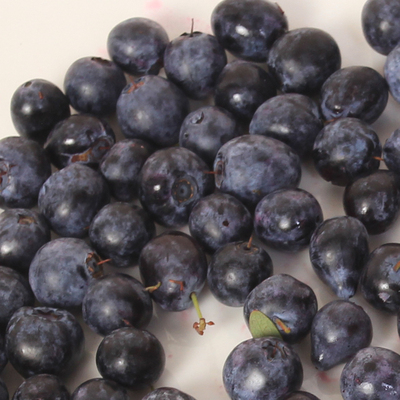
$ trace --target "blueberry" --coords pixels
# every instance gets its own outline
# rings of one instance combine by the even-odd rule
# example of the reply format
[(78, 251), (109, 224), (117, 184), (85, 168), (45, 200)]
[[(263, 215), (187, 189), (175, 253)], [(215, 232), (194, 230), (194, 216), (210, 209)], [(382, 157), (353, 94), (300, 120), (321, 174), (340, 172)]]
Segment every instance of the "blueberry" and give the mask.
[(145, 395), (142, 399), (143, 400), (195, 400), (193, 397), (175, 388), (167, 387), (161, 387), (156, 389)]
[(319, 398), (312, 394), (308, 392), (302, 391), (295, 391), (282, 398), (281, 400), (320, 400)]
[[(0, 332), (0, 373), (2, 372), (8, 361), (7, 356), (5, 350), (5, 340), (2, 332)], [(1, 399), (1, 395), (0, 397)]]
[(6, 351), (8, 359), (15, 369), (25, 378), (34, 375), (44, 373), (58, 375), (73, 367), (78, 362), (82, 355), (84, 347), (84, 335), (81, 327), (73, 315), (66, 310), (43, 307), (22, 307), (14, 313), (7, 327), (6, 336)]
[(385, 109), (388, 99), (388, 87), (384, 78), (375, 70), (369, 67), (361, 66), (353, 66), (351, 67), (343, 68), (333, 73), (324, 83), (321, 89), (321, 110), (326, 120), (330, 120), (338, 118), (349, 117), (359, 118), (367, 123), (371, 123), (375, 122)]
[(315, 139), (312, 153), (314, 164), (319, 174), (327, 181), (340, 186), (344, 186), (352, 182), (359, 177), (367, 175), (377, 170), (380, 163), (379, 158), (381, 154), (381, 146), (379, 138), (374, 129), (364, 122), (355, 118), (340, 118), (327, 124), (320, 132)]
[(347, 216), (341, 216), (326, 220), (317, 227), (311, 238), (309, 251), (311, 263), (316, 274), (337, 296), (343, 299), (347, 299), (355, 295), (362, 270), (368, 258), (369, 250), (368, 233), (365, 227), (358, 219)]
[(372, 338), (373, 332), (371, 320), (367, 313), (359, 306), (349, 301), (343, 300), (336, 300), (327, 304), (318, 311), (313, 320), (311, 330), (311, 360), (315, 367), (320, 370), (327, 370), (337, 365), (351, 360), (356, 353), (361, 349), (370, 345)]
[(11, 115), (13, 123), (18, 133), (22, 136), (43, 143), (51, 130), (57, 123), (70, 115), (69, 103), (68, 99), (57, 86), (50, 82), (42, 79), (33, 79), (22, 84), (14, 93), (11, 100)]
[(268, 56), (268, 63), (269, 71), (279, 84), (280, 89), (285, 93), (292, 92), (311, 95), (317, 93), (327, 78), (341, 66), (341, 57), (339, 48), (334, 38), (324, 31), (316, 28), (299, 28), (286, 33), (276, 40)]
[(304, 95), (293, 93), (288, 93), (273, 97), (262, 104), (256, 111), (250, 123), (249, 129), (249, 133), (263, 135), (277, 139), (282, 141), (288, 145), (302, 157), (308, 156), (311, 152), (313, 145), (316, 136), (323, 127), (322, 119), (317, 104), (310, 98)]
[(394, 99), (398, 102), (400, 102), (400, 81), (399, 77), (400, 65), (400, 43), (390, 52), (386, 59), (384, 67), (384, 75), (389, 87), (389, 90)]
[(232, 139), (224, 144), (218, 152), (214, 162), (215, 184), (220, 191), (233, 195), (243, 202), (251, 211), (265, 195), (276, 190), (287, 187), (297, 187), (301, 177), (301, 168), (299, 156), (288, 146), (280, 141), (260, 135), (245, 135)]
[(81, 163), (96, 168), (115, 142), (115, 135), (108, 123), (92, 115), (86, 114), (80, 115), (73, 115), (60, 122), (53, 128), (48, 137), (44, 147), (52, 163), (59, 169), (63, 168), (73, 163)]
[(238, 241), (240, 242), (229, 243), (223, 246), (214, 253), (209, 263), (207, 278), (209, 289), (217, 300), (228, 306), (235, 307), (243, 306), (248, 295), (258, 284), (272, 275), (273, 269), (272, 261), (268, 253), (261, 247), (246, 241)]
[(0, 400), (9, 400), (9, 395), (7, 387), (2, 379), (0, 377)]
[(126, 327), (115, 330), (108, 335), (104, 337), (97, 350), (96, 357), (96, 363), (98, 370), (102, 377), (116, 382), (124, 386), (134, 389), (141, 389), (149, 386), (156, 382), (163, 372), (165, 364), (165, 354), (162, 346), (158, 339), (150, 332), (132, 327)]
[(130, 18), (116, 25), (111, 31), (108, 36), (107, 43), (108, 52), (113, 61), (125, 72), (132, 75), (145, 75), (149, 74), (156, 75), (158, 74), (163, 65), (163, 55), (166, 47), (169, 41), (167, 33), (161, 25), (156, 22), (146, 18)]
[(396, 129), (390, 136), (386, 141), (383, 147), (382, 156), (385, 163), (388, 169), (400, 175), (400, 129)]
[(136, 138), (146, 140), (159, 147), (165, 147), (174, 145), (178, 142), (180, 127), (189, 110), (189, 103), (187, 98), (180, 89), (171, 82), (161, 77), (151, 75), (136, 79), (124, 88), (117, 102), (117, 115), (121, 130), (126, 138)]
[(396, 399), (400, 391), (400, 355), (388, 349), (380, 347), (367, 347), (359, 351), (345, 366), (342, 371), (340, 379), (340, 387), (342, 396), (344, 400), (351, 400)]
[(323, 219), (323, 213), (321, 207), (315, 197), (310, 193), (304, 190), (296, 188), (297, 189), (283, 189), (275, 191), (265, 196), (257, 205), (254, 215), (254, 229), (257, 236), (264, 244), (283, 251), (294, 252), (301, 250), (309, 244), (312, 235), (314, 231)]
[(90, 399), (103, 400), (129, 400), (129, 396), (125, 388), (119, 385), (113, 381), (100, 378), (95, 378), (86, 381), (79, 385), (74, 391), (71, 396), (71, 400), (86, 400)]
[(79, 59), (72, 64), (67, 71), (64, 80), (65, 93), (69, 100), (72, 107), (79, 112), (85, 113), (89, 113), (100, 116), (106, 116), (115, 112), (117, 100), (122, 90), (126, 85), (126, 79), (122, 70), (114, 63), (108, 60), (97, 57), (85, 57)]
[(275, 400), (293, 391), (300, 389), (303, 381), (303, 368), (299, 357), (295, 351), (287, 344), (278, 338), (269, 337), (265, 338), (248, 339), (236, 346), (229, 355), (226, 360), (223, 369), (223, 378), (225, 389), (232, 400), (248, 399), (257, 400)]
[(39, 144), (33, 140), (20, 137), (7, 137), (0, 140), (0, 204), (7, 207), (14, 208), (29, 208), (35, 206), (37, 202), (39, 190), (51, 173), (51, 166), (43, 150)]
[(230, 242), (249, 239), (253, 230), (253, 226), (251, 214), (243, 204), (237, 199), (229, 194), (221, 193), (214, 193), (199, 200), (193, 208), (190, 214), (188, 222), (190, 233), (204, 248), (208, 252), (213, 253), (222, 246)]
[(247, 0), (243, 1), (233, 0), (225, 0), (218, 3), (213, 12), (211, 18), (211, 23), (213, 32), (223, 47), (237, 57), (250, 61), (261, 62), (265, 62), (273, 42), (287, 30), (288, 26), (287, 19), (282, 10), (277, 4), (268, 1), (256, 0)]

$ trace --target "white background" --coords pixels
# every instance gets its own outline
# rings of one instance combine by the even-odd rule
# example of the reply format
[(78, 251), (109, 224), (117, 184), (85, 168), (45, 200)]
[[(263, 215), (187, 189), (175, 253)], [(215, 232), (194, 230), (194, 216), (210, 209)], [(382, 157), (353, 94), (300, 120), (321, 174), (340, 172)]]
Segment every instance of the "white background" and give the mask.
[[(211, 33), (210, 14), (219, 1), (213, 0), (192, 1), (188, 0), (58, 0), (12, 1), (0, 0), (0, 44), (1, 56), (0, 79), (0, 137), (16, 135), (10, 116), (9, 107), (12, 94), (19, 85), (33, 78), (47, 79), (62, 88), (64, 75), (70, 64), (80, 57), (89, 56), (107, 57), (106, 42), (109, 31), (118, 23), (128, 18), (140, 16), (154, 19), (165, 27), (171, 39), (190, 29), (191, 19), (195, 20), (195, 29)], [(198, 400), (216, 399), (228, 399), (222, 384), (222, 366), (229, 352), (240, 342), (250, 337), (242, 315), (242, 308), (229, 308), (217, 302), (205, 288), (200, 300), (204, 316), (215, 322), (215, 326), (209, 327), (202, 338), (190, 328), (197, 317), (193, 308), (181, 313), (165, 313), (156, 308), (155, 316), (148, 329), (158, 337), (164, 346), (167, 358), (165, 372), (154, 387), (173, 386), (190, 394)], [(325, 30), (335, 38), (341, 50), (343, 67), (354, 65), (370, 66), (382, 73), (385, 57), (374, 52), (365, 41), (361, 28), (361, 11), (365, 0), (280, 0), (279, 4), (287, 15), (290, 29), (302, 27), (317, 27)], [(275, 273), (289, 273), (313, 287), (317, 295), (320, 307), (335, 298), (326, 287), (319, 282), (311, 267), (307, 250), (290, 255), (268, 250), (273, 260)], [(302, 358), (304, 369), (304, 382), (302, 388), (313, 393), (322, 399), (340, 400), (339, 379), (343, 365), (324, 373), (318, 373), (309, 361), (310, 353), (309, 337), (300, 344), (295, 346)], [(343, 215), (342, 200), (343, 188), (335, 187), (324, 181), (316, 173), (311, 162), (303, 163), (303, 176), (300, 187), (309, 191), (321, 202), (325, 218)], [(400, 353), (400, 341), (397, 334), (395, 317), (384, 315), (373, 310), (358, 294), (353, 300), (363, 306), (373, 320), (374, 335), (372, 344), (387, 347)], [(93, 333), (86, 331), (87, 350), (81, 364), (63, 379), (71, 391), (79, 384), (88, 379), (99, 376), (95, 365), (94, 356), (101, 338)], [(400, 127), (400, 105), (390, 99), (387, 109), (374, 126), (383, 143), (393, 130)], [(400, 238), (400, 220), (387, 233), (370, 238), (370, 250), (385, 242), (398, 242)], [(9, 364), (0, 376), (9, 384), (10, 398), (22, 379)], [(139, 394), (132, 393), (131, 399), (141, 399), (143, 392)], [(138, 277), (137, 267), (128, 271)]]

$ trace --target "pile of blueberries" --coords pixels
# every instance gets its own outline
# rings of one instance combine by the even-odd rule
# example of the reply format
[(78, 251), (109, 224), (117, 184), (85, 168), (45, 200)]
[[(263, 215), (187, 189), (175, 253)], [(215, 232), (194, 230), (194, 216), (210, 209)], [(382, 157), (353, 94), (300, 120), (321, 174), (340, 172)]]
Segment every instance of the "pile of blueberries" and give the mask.
[[(146, 329), (153, 315), (153, 301), (164, 310), (179, 312), (195, 305), (200, 318), (193, 326), (200, 335), (213, 322), (203, 319), (196, 299), (206, 283), (217, 300), (228, 306), (243, 307), (245, 319), (253, 336), (233, 349), (222, 368), (223, 381), (228, 395), (235, 400), (318, 400), (315, 395), (302, 391), (303, 371), (301, 360), (292, 345), (311, 335), (311, 361), (321, 372), (346, 362), (339, 382), (344, 400), (400, 399), (400, 355), (382, 347), (371, 347), (372, 323), (364, 309), (349, 300), (358, 290), (374, 308), (397, 315), (400, 305), (400, 243), (383, 244), (369, 254), (368, 236), (385, 232), (396, 220), (400, 207), (400, 130), (395, 131), (383, 146), (371, 125), (386, 108), (389, 92), (400, 103), (400, 4), (398, 0), (367, 0), (361, 15), (365, 38), (376, 51), (387, 56), (384, 77), (372, 68), (360, 66), (341, 68), (341, 53), (333, 37), (318, 28), (289, 29), (285, 14), (277, 4), (264, 0), (224, 0), (215, 7), (211, 19), (214, 36), (193, 30), (171, 41), (163, 28), (155, 21), (135, 17), (119, 23), (110, 32), (107, 45), (111, 61), (96, 57), (81, 58), (72, 64), (65, 75), (64, 92), (47, 80), (33, 79), (16, 89), (11, 101), (11, 116), (19, 136), (0, 139), (0, 201), (4, 210), (0, 215), (0, 373), (8, 361), (25, 379), (11, 399), (129, 400), (128, 390), (151, 388), (164, 371), (165, 353), (159, 340)], [(273, 274), (273, 263), (264, 246), (293, 253), (309, 247), (311, 262), (317, 276), (338, 298), (319, 309), (313, 288), (287, 274)], [(316, 197), (299, 187), (302, 160), (312, 159), (321, 178), (344, 188), (344, 215), (326, 220)], [(84, 350), (84, 331), (72, 312), (81, 307), (84, 323), (103, 338), (96, 352), (96, 364), (101, 377), (85, 381), (70, 394), (59, 377), (78, 363)], [(151, 389), (143, 400), (195, 400), (175, 387)], [(115, 115), (124, 139), (117, 141), (114, 130), (106, 120)], [(189, 112), (189, 98), (214, 103)], [(138, 263), (142, 282), (122, 270)], [(8, 388), (0, 377), (0, 400), (9, 400)], [(105, 274), (102, 266), (107, 262), (123, 272)], [(237, 58), (227, 64), (226, 50)], [(157, 236), (156, 224), (167, 229)], [(178, 230), (187, 224), (191, 235)], [(167, 78), (157, 76), (163, 67)], [(382, 161), (388, 169), (378, 169)]]

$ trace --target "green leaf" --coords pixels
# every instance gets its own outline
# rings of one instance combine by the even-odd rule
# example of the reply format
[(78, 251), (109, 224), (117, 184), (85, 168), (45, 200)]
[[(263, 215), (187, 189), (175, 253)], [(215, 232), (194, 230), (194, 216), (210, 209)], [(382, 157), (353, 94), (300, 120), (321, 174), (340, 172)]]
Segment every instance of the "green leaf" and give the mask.
[(251, 312), (249, 320), (249, 326), (251, 334), (255, 338), (271, 336), (282, 338), (280, 333), (273, 321), (260, 311), (256, 310)]

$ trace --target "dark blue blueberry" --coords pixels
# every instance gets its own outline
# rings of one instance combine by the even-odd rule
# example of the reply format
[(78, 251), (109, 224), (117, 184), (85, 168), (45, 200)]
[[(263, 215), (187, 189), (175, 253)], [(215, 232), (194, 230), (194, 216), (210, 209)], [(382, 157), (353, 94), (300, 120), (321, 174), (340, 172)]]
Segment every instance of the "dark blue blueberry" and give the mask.
[(249, 240), (253, 230), (252, 218), (250, 213), (247, 209), (237, 198), (225, 193), (214, 193), (199, 200), (193, 208), (190, 214), (188, 222), (190, 233), (204, 248), (208, 252), (213, 253), (225, 244), (241, 240)]
[(386, 59), (384, 67), (384, 75), (389, 87), (389, 90), (394, 99), (398, 102), (400, 102), (400, 43), (390, 52)]
[(198, 244), (191, 236), (179, 231), (167, 231), (151, 240), (144, 248), (140, 256), (139, 263), (140, 272), (143, 282), (146, 287), (154, 287), (160, 285), (157, 289), (151, 292), (151, 296), (155, 302), (159, 304), (163, 309), (170, 311), (181, 311), (189, 308), (192, 304), (191, 293), (198, 295), (201, 291), (205, 282), (207, 274), (207, 261), (204, 252)]
[(17, 389), (14, 394), (12, 400), (70, 400), (70, 395), (68, 390), (59, 377), (49, 374), (39, 374), (30, 377), (23, 382)]
[(148, 241), (154, 237), (156, 230), (154, 223), (143, 209), (138, 206), (127, 203), (120, 202), (116, 202), (107, 205), (100, 210), (93, 219), (90, 225), (89, 232), (89, 236), (91, 243), (97, 252), (105, 259), (111, 259), (111, 263), (116, 267), (121, 268), (125, 268), (134, 265), (137, 261), (142, 248), (146, 245)]
[(196, 400), (191, 396), (175, 388), (167, 387), (161, 387), (152, 391), (142, 398), (142, 400)]
[(244, 135), (230, 140), (220, 148), (214, 161), (215, 183), (216, 187), (223, 192), (233, 195), (243, 202), (251, 211), (265, 195), (276, 190), (287, 187), (297, 187), (301, 178), (301, 168), (299, 156), (287, 145), (278, 140), (260, 135)]
[(102, 377), (116, 382), (124, 386), (134, 389), (141, 389), (146, 388), (155, 383), (161, 375), (164, 369), (165, 363), (165, 355), (163, 347), (157, 338), (149, 332), (132, 327), (126, 327), (115, 330), (108, 335), (104, 337), (97, 350), (96, 357), (96, 363), (98, 370)]
[(276, 326), (280, 333), (284, 341), (291, 344), (299, 342), (307, 335), (311, 328), (312, 321), (318, 309), (317, 300), (314, 292), (311, 287), (289, 275), (285, 274), (273, 275), (262, 282), (251, 291), (246, 300), (244, 306), (244, 317), (248, 324), (251, 312), (256, 310), (261, 312), (267, 316)]
[(182, 147), (173, 147), (160, 150), (152, 154), (146, 161), (141, 170), (140, 179), (140, 200), (142, 205), (150, 214), (157, 223), (169, 227), (178, 227), (187, 223), (191, 211), (195, 203), (201, 198), (211, 193), (214, 188), (214, 180), (206, 164), (199, 156), (187, 149)]
[(171, 82), (161, 77), (151, 75), (136, 79), (125, 87), (121, 94), (117, 103), (117, 115), (119, 124), (125, 137), (142, 139), (150, 142), (159, 147), (165, 147), (174, 145), (178, 142), (180, 127), (189, 110), (189, 102), (187, 98), (177, 86)]
[(212, 95), (218, 77), (227, 62), (225, 51), (214, 36), (205, 33), (197, 32), (185, 33), (175, 39), (167, 45), (164, 55), (164, 67), (167, 78), (173, 82), (189, 97), (195, 99), (204, 99)]
[(50, 131), (57, 123), (70, 115), (70, 109), (68, 99), (57, 86), (50, 82), (42, 79), (34, 79), (23, 84), (15, 91), (11, 100), (11, 115), (13, 123), (18, 133), (22, 136), (36, 141), (40, 143), (44, 143)]
[(277, 38), (287, 31), (288, 26), (287, 19), (282, 10), (276, 3), (260, 0), (226, 0), (219, 2), (213, 11), (211, 18), (211, 23), (213, 32), (223, 47), (237, 57), (250, 61), (261, 62), (265, 62), (272, 45)]
[(358, 219), (347, 216), (342, 216), (326, 220), (317, 227), (311, 238), (309, 251), (311, 263), (316, 274), (337, 296), (343, 299), (347, 299), (355, 295), (362, 270), (368, 257), (369, 253), (368, 233), (365, 227)]
[(102, 275), (102, 265), (97, 264), (102, 260), (87, 243), (81, 239), (73, 238), (58, 238), (47, 243), (37, 252), (31, 264), (29, 271), (29, 281), (34, 294), (38, 301), (42, 304), (47, 306), (64, 308), (78, 306), (81, 304), (84, 296), (90, 283), (93, 279)]
[(113, 28), (109, 34), (107, 41), (108, 52), (113, 61), (125, 72), (132, 75), (145, 75), (149, 74), (154, 75), (158, 74), (163, 65), (163, 55), (166, 47), (169, 41), (167, 33), (163, 27), (156, 22), (146, 18), (130, 18), (120, 23)]
[(58, 123), (51, 132), (48, 137), (44, 147), (52, 163), (59, 169), (63, 168), (73, 163), (81, 163), (93, 167), (97, 167), (102, 159), (108, 152), (115, 142), (115, 135), (111, 127), (104, 121), (92, 115), (84, 114), (80, 115), (73, 115)]
[(312, 394), (308, 392), (302, 391), (295, 391), (281, 398), (281, 400), (320, 400), (319, 398)]
[(208, 165), (212, 167), (216, 154), (221, 146), (231, 139), (239, 135), (239, 129), (235, 119), (232, 114), (222, 108), (215, 106), (204, 106), (188, 114), (181, 126), (179, 140), (179, 145), (192, 151), (202, 158)]
[(228, 306), (235, 307), (243, 306), (244, 302), (251, 291), (260, 283), (272, 275), (273, 269), (272, 261), (268, 253), (261, 247), (245, 241), (241, 241), (228, 244), (220, 248), (212, 257), (209, 264), (207, 277), (209, 289), (217, 300)]
[(249, 62), (238, 60), (234, 60), (226, 65), (218, 78), (214, 94), (215, 104), (216, 105), (225, 109), (232, 113), (238, 120), (245, 122), (249, 122), (257, 109), (263, 102), (276, 95), (276, 86), (269, 73), (264, 70), (255, 64)]
[(32, 140), (15, 136), (17, 137), (7, 137), (0, 140), (0, 204), (7, 207), (14, 208), (29, 208), (35, 206), (37, 202), (39, 190), (51, 173), (51, 166), (44, 151), (38, 143)]
[(88, 400), (92, 399), (101, 400), (129, 400), (129, 396), (125, 388), (113, 381), (100, 378), (95, 378), (86, 381), (79, 385), (74, 391), (71, 396), (71, 400)]
[(266, 338), (255, 338), (246, 340), (235, 347), (229, 355), (225, 362), (223, 369), (223, 380), (226, 391), (232, 400), (243, 400), (247, 399), (256, 400), (275, 400), (293, 391), (300, 389), (303, 381), (303, 368), (299, 357), (293, 348), (278, 338), (268, 337)]
[(254, 229), (257, 236), (263, 243), (276, 249), (291, 252), (298, 252), (309, 244), (311, 236), (316, 228), (323, 220), (323, 213), (320, 205), (314, 196), (310, 193), (301, 189), (296, 188), (294, 189), (283, 189), (275, 191), (265, 196), (257, 205), (254, 215)]
[(119, 201), (131, 201), (138, 196), (139, 186), (139, 173), (144, 163), (153, 151), (153, 147), (148, 143), (139, 139), (126, 139), (118, 142), (113, 145), (110, 150), (103, 158), (100, 165), (100, 171), (107, 182), (112, 196)]
[(315, 140), (312, 154), (315, 167), (319, 174), (327, 181), (335, 185), (344, 186), (352, 182), (359, 177), (367, 175), (378, 169), (380, 163), (379, 158), (381, 154), (381, 146), (378, 135), (367, 123), (355, 118), (339, 118), (325, 126), (317, 136)]
[(0, 377), (0, 400), (9, 400), (9, 395), (7, 387), (2, 379)]
[(81, 327), (73, 315), (66, 310), (43, 307), (23, 307), (14, 313), (7, 327), (6, 336), (6, 353), (11, 364), (24, 378), (34, 375), (44, 373), (58, 375), (70, 369), (80, 360), (84, 349), (84, 334)]
[(269, 71), (276, 80), (283, 93), (294, 92), (304, 94), (314, 94), (319, 91), (322, 85), (331, 74), (340, 68), (341, 64), (341, 57), (339, 48), (335, 40), (326, 32), (322, 30), (314, 28), (299, 28), (286, 33), (276, 40), (269, 54), (268, 61)]
[[(5, 350), (5, 340), (2, 332), (0, 332), (0, 374), (8, 362), (8, 361)], [(0, 397), (1, 399), (1, 395)]]
[(358, 351), (354, 358), (346, 364), (342, 371), (340, 379), (340, 386), (341, 394), (344, 400), (373, 400), (377, 399), (388, 400), (394, 400), (398, 398), (400, 391), (400, 355), (388, 349), (380, 347), (368, 347)]
[(315, 367), (320, 370), (327, 370), (337, 365), (348, 361), (361, 349), (370, 345), (373, 334), (373, 330), (371, 320), (367, 313), (359, 306), (347, 300), (336, 300), (327, 304), (318, 311), (313, 320), (310, 334), (311, 336), (311, 360)]
[(396, 129), (390, 136), (386, 141), (383, 147), (382, 156), (385, 163), (388, 169), (400, 175), (400, 129)]
[(116, 329), (128, 326), (132, 326), (141, 329), (146, 328), (150, 322), (153, 312), (153, 306), (149, 293), (139, 281), (129, 275), (120, 273), (114, 273), (102, 277), (91, 282), (83, 300), (82, 307), (83, 318), (92, 330), (99, 334), (104, 336)]
[(94, 216), (103, 206), (109, 202), (109, 194), (107, 184), (100, 174), (89, 167), (79, 163), (74, 163), (52, 174), (50, 178), (44, 183), (40, 191), (38, 203), (39, 209), (50, 225), (51, 229), (61, 236), (83, 237), (87, 235), (89, 226)]
[(69, 100), (72, 107), (79, 112), (92, 114), (100, 116), (106, 116), (115, 112), (117, 100), (122, 90), (126, 85), (126, 79), (122, 70), (114, 63), (108, 60), (97, 57), (85, 57), (79, 59), (72, 64), (67, 71), (64, 80), (65, 93)]
[(28, 271), (31, 262), (36, 252), (39, 248), (50, 240), (50, 230), (44, 217), (36, 211), (28, 209), (17, 209), (5, 209), (0, 215), (0, 265), (8, 266), (18, 271), (23, 272)]
[(363, 269), (360, 280), (360, 286), (361, 292), (366, 300), (374, 307), (379, 310), (385, 311), (393, 314), (397, 314), (400, 306), (400, 276), (399, 271), (400, 267), (399, 263), (400, 257), (400, 244), (396, 243), (386, 243), (376, 248), (370, 255)]
[(35, 299), (28, 281), (24, 276), (11, 268), (0, 266), (0, 305), (1, 303), (0, 312), (0, 334), (5, 331), (5, 329), (10, 319), (15, 311), (24, 306), (33, 306)]
[(376, 51), (384, 55), (388, 55), (393, 48), (400, 42), (400, 3), (396, 0), (367, 0), (363, 6), (362, 15), (362, 27), (365, 38), (371, 47)]
[(399, 179), (397, 175), (393, 172), (385, 170), (378, 170), (365, 177), (360, 178), (346, 186), (343, 198), (343, 202), (345, 213), (360, 220), (365, 226), (369, 234), (378, 234), (384, 232), (390, 228), (397, 218), (400, 206)]
[(263, 135), (277, 139), (282, 141), (291, 147), (302, 157), (310, 155), (314, 142), (316, 136), (323, 127), (323, 125), (318, 106), (311, 98), (300, 94), (292, 93), (287, 93), (273, 97), (262, 104), (255, 113), (250, 123), (249, 129), (249, 133)]

